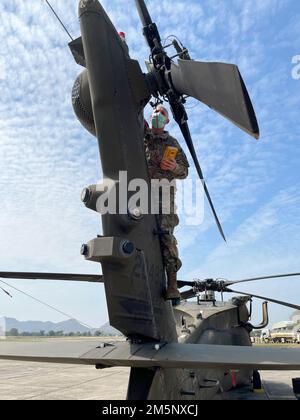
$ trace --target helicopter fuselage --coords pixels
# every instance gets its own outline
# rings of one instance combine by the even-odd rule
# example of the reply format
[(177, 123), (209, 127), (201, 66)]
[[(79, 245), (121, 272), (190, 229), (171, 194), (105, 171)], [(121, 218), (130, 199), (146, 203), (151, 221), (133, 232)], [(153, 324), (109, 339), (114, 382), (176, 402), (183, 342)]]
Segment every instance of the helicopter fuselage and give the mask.
[[(188, 344), (224, 345), (233, 346), (251, 346), (250, 331), (246, 326), (249, 319), (249, 312), (244, 300), (236, 298), (229, 302), (217, 302), (211, 303), (201, 302), (201, 304), (184, 302), (174, 310), (174, 314), (179, 343)], [(160, 369), (156, 372), (153, 380), (148, 399), (153, 400), (211, 400), (217, 398), (222, 398), (222, 394), (236, 387), (246, 386), (251, 384), (253, 372), (248, 370), (226, 370), (222, 369), (210, 370), (199, 369), (191, 370), (187, 369), (165, 370)]]

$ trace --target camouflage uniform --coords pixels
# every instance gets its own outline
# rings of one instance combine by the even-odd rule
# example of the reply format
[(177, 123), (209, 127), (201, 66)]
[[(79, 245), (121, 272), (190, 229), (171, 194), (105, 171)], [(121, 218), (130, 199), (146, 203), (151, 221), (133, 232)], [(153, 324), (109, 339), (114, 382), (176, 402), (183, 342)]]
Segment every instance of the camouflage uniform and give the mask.
[[(178, 179), (182, 180), (188, 177), (188, 172), (189, 164), (185, 154), (176, 139), (170, 136), (168, 132), (158, 135), (154, 135), (150, 130), (145, 137), (145, 149), (150, 178), (154, 180), (160, 180), (167, 179), (169, 182)], [(157, 216), (158, 228), (161, 231), (169, 231), (170, 234), (160, 235), (164, 264), (168, 273), (175, 273), (179, 271), (182, 266), (177, 246), (177, 241), (174, 235), (175, 228), (179, 223), (179, 219), (176, 213), (176, 207), (175, 203), (176, 197), (176, 189), (172, 188), (170, 196), (170, 214), (162, 214), (162, 197), (160, 194), (160, 210)], [(176, 147), (179, 151), (176, 160), (177, 164), (177, 168), (174, 172), (162, 170), (160, 166), (164, 156), (167, 146)]]

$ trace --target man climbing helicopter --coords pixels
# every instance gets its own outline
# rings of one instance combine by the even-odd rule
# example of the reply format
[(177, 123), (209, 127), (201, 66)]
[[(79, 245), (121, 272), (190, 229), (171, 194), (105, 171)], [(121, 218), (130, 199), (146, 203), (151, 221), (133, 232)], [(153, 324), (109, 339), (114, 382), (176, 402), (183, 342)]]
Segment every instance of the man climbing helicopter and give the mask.
[(171, 300), (175, 306), (178, 300), (180, 303), (180, 293), (177, 287), (177, 273), (182, 266), (177, 246), (177, 241), (174, 235), (174, 230), (179, 223), (179, 219), (176, 213), (176, 185), (171, 182), (178, 179), (182, 180), (187, 178), (189, 170), (189, 164), (186, 156), (176, 139), (171, 136), (165, 129), (166, 125), (170, 122), (168, 111), (161, 104), (155, 107), (151, 117), (151, 123), (152, 129), (146, 130), (145, 141), (145, 149), (149, 173), (151, 179), (161, 181), (166, 180), (172, 183), (167, 200), (169, 202), (162, 202), (165, 198), (161, 191), (159, 197), (159, 213), (157, 216), (158, 227), (160, 234), (163, 259), (168, 279), (168, 286), (166, 294), (166, 300)]

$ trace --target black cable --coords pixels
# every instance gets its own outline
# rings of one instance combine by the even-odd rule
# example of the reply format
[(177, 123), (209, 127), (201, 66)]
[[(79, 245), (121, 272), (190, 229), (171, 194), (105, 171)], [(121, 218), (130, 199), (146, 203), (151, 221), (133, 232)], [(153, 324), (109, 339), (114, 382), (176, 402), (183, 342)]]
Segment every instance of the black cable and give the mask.
[(166, 44), (166, 40), (167, 41), (172, 38), (175, 38), (178, 42), (182, 48), (184, 48), (182, 43), (178, 37), (179, 36), (173, 35), (169, 35), (167, 38), (162, 41), (164, 48)]
[(1, 290), (7, 295), (12, 298), (12, 295), (4, 289), (1, 287), (0, 286), (0, 290)]
[(62, 21), (57, 14), (52, 6), (49, 2), (48, 0), (45, 0), (49, 7), (51, 9), (55, 16), (58, 20), (68, 35), (73, 42), (74, 39), (73, 38)]
[(90, 329), (95, 329), (95, 328), (89, 325), (84, 323), (72, 316), (40, 300), (17, 288), (7, 283), (2, 280), (0, 280), (0, 282), (11, 288), (37, 302), (51, 309), (70, 319), (74, 320), (78, 322), (84, 326)]

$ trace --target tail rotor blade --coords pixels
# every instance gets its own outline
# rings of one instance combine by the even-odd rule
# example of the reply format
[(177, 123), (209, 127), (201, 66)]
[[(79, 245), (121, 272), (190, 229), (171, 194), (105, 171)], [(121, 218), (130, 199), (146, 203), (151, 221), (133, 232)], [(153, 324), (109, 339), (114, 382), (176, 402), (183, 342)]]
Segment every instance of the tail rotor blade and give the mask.
[(230, 289), (226, 289), (226, 292), (233, 293), (235, 293), (251, 297), (266, 301), (271, 302), (276, 304), (294, 309), (300, 311), (300, 306), (298, 305), (292, 304), (282, 301), (277, 300), (270, 298), (243, 292), (237, 291)]
[(135, 0), (137, 9), (141, 20), (144, 27), (151, 25), (153, 23), (148, 10), (147, 8), (144, 0)]
[(204, 179), (203, 173), (197, 157), (191, 136), (190, 132), (189, 127), (186, 121), (179, 123), (180, 129), (184, 137), (192, 157), (197, 170), (199, 176), (204, 188), (204, 190), (214, 217), (220, 233), (225, 242), (228, 242), (226, 241), (226, 237), (225, 235), (217, 214), (212, 201), (210, 194), (208, 190), (207, 185)]
[(227, 240), (224, 232), (222, 227), (215, 209), (211, 198), (205, 181), (203, 182), (205, 193), (207, 198), (214, 216), (216, 222), (220, 233), (225, 242), (227, 242)]
[(172, 79), (175, 89), (181, 94), (187, 95), (197, 99), (223, 116), (255, 138), (259, 139), (260, 134), (257, 120), (251, 100), (244, 82), (237, 66), (231, 64), (217, 63), (208, 63), (189, 60), (178, 60), (178, 65), (172, 64)]

